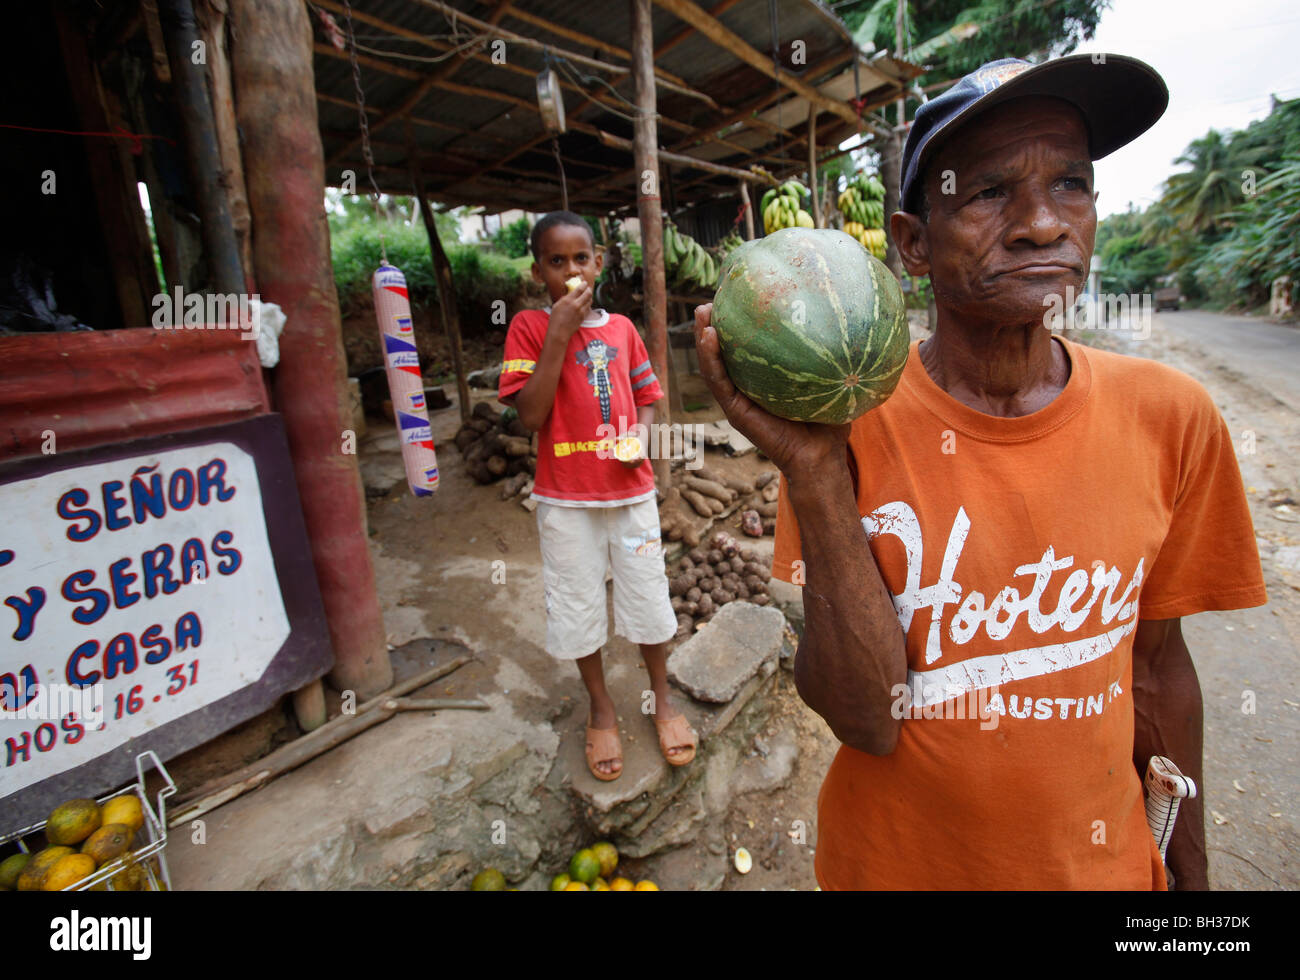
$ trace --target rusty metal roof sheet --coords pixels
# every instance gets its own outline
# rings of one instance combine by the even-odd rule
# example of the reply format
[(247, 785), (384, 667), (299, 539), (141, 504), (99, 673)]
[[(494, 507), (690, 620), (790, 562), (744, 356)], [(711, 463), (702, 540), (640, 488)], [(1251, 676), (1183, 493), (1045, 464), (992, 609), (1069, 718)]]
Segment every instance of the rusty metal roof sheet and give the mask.
[[(488, 21), (503, 4), (496, 0), (434, 0), (353, 0), (354, 25), (379, 187), (391, 193), (410, 194), (412, 145), (430, 198), (448, 205), (482, 205), (493, 211), (510, 209), (549, 210), (561, 199), (556, 160), (537, 107), (535, 76), (550, 59), (560, 77), (569, 129), (558, 138), (572, 208), (591, 212), (630, 208), (636, 204), (631, 152), (602, 143), (598, 130), (631, 139), (631, 73), (610, 73), (559, 55), (567, 51), (624, 68), (630, 65), (630, 5), (624, 0), (512, 0), (496, 26), (551, 47), (546, 52), (485, 31), (462, 16)], [(806, 168), (808, 103), (657, 4), (652, 9), (657, 72), (700, 93), (712, 102), (660, 85), (656, 94), (661, 147), (742, 170), (756, 163), (781, 176)], [(697, 0), (698, 5), (767, 58), (775, 46), (783, 69), (846, 105), (854, 100), (852, 40), (841, 22), (818, 0), (775, 0), (776, 45), (769, 0)], [(341, 0), (312, 0), (318, 106), (328, 182), (338, 184), (345, 168), (364, 174), (352, 72), (347, 53), (333, 48), (321, 14), (346, 27)], [(897, 59), (859, 57), (858, 83), (867, 108), (891, 101), (922, 69)], [(734, 192), (735, 179), (673, 164), (673, 173), (682, 177), (678, 204)], [(852, 124), (824, 111), (818, 117), (818, 147), (854, 131)], [(396, 112), (414, 98), (407, 114)]]

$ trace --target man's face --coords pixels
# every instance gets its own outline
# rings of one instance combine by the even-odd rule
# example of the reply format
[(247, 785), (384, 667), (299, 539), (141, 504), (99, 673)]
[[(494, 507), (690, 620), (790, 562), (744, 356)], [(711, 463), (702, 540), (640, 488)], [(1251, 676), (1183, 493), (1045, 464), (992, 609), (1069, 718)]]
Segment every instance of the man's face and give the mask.
[(894, 215), (891, 228), (909, 274), (930, 276), (937, 303), (960, 315), (985, 322), (1020, 323), (1043, 320), (1046, 297), (1063, 296), (1068, 286), (1078, 289), (1085, 279), (1095, 239), (1096, 213), (1087, 129), (1080, 112), (1067, 102), (1037, 95), (998, 105), (965, 124), (936, 153), (927, 165), (926, 190), (931, 212), (927, 224), (912, 216)]

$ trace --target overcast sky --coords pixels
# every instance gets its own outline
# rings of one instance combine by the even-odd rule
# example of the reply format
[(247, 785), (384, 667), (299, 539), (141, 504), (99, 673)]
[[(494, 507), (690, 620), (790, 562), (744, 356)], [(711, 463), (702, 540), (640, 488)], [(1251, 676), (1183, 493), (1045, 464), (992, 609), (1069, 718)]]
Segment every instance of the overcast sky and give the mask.
[(1136, 141), (1095, 163), (1099, 218), (1126, 209), (1130, 201), (1143, 208), (1158, 197), (1161, 182), (1176, 169), (1172, 162), (1192, 140), (1204, 135), (1208, 129), (1237, 129), (1268, 114), (1271, 92), (1284, 99), (1300, 96), (1300, 5), (1294, 0), (1234, 0), (1230, 4), (1208, 0), (1114, 0), (1111, 9), (1103, 13), (1094, 39), (1076, 48), (1076, 53), (1107, 52), (1138, 57), (1162, 74), (1170, 91), (1170, 105), (1159, 122)]

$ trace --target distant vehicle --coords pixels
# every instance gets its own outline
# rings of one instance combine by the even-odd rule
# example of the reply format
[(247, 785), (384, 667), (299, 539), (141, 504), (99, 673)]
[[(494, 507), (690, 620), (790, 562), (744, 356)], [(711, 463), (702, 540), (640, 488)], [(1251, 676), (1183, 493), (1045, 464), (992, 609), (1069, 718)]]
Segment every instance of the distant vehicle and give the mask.
[(1154, 305), (1157, 312), (1168, 309), (1177, 311), (1180, 307), (1180, 295), (1179, 290), (1175, 285), (1157, 290), (1154, 294)]

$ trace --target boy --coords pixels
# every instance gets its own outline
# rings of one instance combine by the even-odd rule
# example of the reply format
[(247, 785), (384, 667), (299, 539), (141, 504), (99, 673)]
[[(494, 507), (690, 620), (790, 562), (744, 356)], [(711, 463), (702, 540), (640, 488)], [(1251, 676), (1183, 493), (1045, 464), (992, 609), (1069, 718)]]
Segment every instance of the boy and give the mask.
[(666, 647), (677, 628), (664, 569), (653, 474), (641, 442), (619, 439), (637, 423), (645, 433), (654, 417), (653, 403), (663, 396), (642, 342), (629, 319), (591, 308), (595, 280), (604, 266), (587, 223), (575, 213), (557, 210), (540, 219), (531, 232), (532, 277), (546, 286), (553, 305), (546, 311), (523, 310), (513, 318), (507, 334), (498, 400), (516, 408), (523, 425), (540, 434), (534, 493), (543, 562), (547, 615), (546, 651), (559, 660), (575, 660), (591, 701), (586, 734), (586, 763), (597, 780), (615, 780), (623, 768), (616, 709), (605, 686), (600, 649), (608, 639), (604, 580), (612, 563), (616, 632), (639, 644), (654, 696), (654, 719), (664, 757), (675, 767), (693, 760), (698, 737), (670, 700), (666, 675)]

